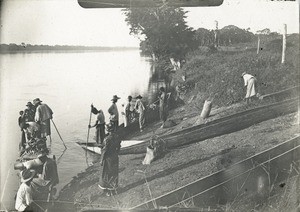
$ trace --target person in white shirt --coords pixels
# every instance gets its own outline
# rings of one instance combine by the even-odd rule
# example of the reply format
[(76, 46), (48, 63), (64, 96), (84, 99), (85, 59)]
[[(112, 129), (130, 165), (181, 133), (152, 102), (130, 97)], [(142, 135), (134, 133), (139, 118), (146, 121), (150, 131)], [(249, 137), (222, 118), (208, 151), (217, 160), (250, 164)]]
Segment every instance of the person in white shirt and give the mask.
[(140, 132), (143, 132), (145, 121), (145, 108), (141, 100), (142, 98), (142, 96), (138, 95), (136, 98), (137, 100), (135, 104), (135, 108), (139, 114), (139, 122)]
[(33, 192), (31, 186), (31, 182), (36, 173), (35, 172), (34, 170), (26, 169), (21, 172), (21, 181), (22, 183), (19, 188), (16, 196), (15, 207), (16, 210), (19, 211), (30, 211), (34, 210), (32, 209), (33, 197), (32, 199)]
[(244, 72), (242, 75), (243, 80), (244, 78), (244, 85), (246, 88), (246, 94), (245, 98), (247, 103), (249, 103), (251, 100), (251, 98), (256, 96), (257, 95), (256, 88), (256, 78), (253, 76)]

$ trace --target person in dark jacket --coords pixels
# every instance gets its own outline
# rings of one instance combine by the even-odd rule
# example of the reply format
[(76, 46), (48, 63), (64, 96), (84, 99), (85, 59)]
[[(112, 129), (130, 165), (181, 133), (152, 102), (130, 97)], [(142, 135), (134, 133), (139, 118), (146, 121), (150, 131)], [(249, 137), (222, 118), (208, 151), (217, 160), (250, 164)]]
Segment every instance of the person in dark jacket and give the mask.
[(105, 137), (103, 147), (101, 151), (101, 160), (100, 160), (102, 175), (100, 179), (98, 184), (99, 188), (103, 189), (106, 196), (110, 196), (115, 193), (117, 188), (118, 188), (118, 183), (119, 161), (119, 156), (118, 156), (121, 146), (121, 141), (118, 136), (114, 130), (113, 125), (109, 124), (105, 126), (108, 133), (108, 137)]
[(37, 122), (40, 126), (41, 137), (43, 138), (51, 135), (50, 121), (53, 117), (53, 113), (52, 109), (46, 104), (40, 102), (43, 102), (38, 98), (37, 98), (33, 100), (33, 102), (36, 108), (35, 118), (35, 122)]

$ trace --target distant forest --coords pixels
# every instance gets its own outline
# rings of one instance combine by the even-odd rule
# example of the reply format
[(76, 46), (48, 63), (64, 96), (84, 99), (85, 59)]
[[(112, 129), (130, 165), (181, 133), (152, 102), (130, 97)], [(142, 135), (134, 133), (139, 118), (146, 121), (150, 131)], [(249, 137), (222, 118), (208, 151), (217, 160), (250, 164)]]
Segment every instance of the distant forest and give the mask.
[(56, 45), (52, 46), (48, 45), (34, 45), (22, 43), (20, 45), (12, 43), (10, 44), (0, 44), (0, 53), (4, 53), (25, 52), (30, 52), (51, 51), (87, 51), (85, 50), (92, 51), (100, 51), (117, 50), (136, 49), (139, 47), (109, 47), (89, 46), (78, 46), (60, 45)]

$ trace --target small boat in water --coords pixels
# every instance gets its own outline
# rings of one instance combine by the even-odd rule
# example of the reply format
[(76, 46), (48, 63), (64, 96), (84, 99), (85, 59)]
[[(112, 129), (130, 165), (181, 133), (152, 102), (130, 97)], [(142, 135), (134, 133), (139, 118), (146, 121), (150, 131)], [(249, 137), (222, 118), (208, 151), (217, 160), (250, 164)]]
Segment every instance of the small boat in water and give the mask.
[[(95, 142), (88, 142), (90, 143), (82, 142), (76, 142), (78, 145), (84, 149), (97, 154), (101, 154), (101, 147), (99, 147), (99, 144)], [(146, 142), (143, 140), (124, 140), (122, 141), (121, 142), (121, 147), (120, 151), (122, 154), (122, 149), (124, 148), (128, 148), (135, 145)]]

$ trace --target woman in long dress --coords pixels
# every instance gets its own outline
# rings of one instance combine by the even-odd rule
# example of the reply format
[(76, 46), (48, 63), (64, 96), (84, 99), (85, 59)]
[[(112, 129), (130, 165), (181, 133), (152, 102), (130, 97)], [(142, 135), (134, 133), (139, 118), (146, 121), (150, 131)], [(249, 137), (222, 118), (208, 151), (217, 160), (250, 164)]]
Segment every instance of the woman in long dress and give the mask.
[(109, 134), (105, 137), (102, 150), (101, 151), (101, 162), (100, 160), (102, 174), (98, 186), (102, 189), (103, 189), (106, 196), (110, 196), (115, 192), (118, 187), (118, 181), (119, 161), (119, 157), (118, 155), (120, 150), (121, 144), (120, 146), (121, 141), (118, 136), (114, 130), (113, 126), (111, 124), (107, 124), (109, 125), (106, 125), (106, 129)]

